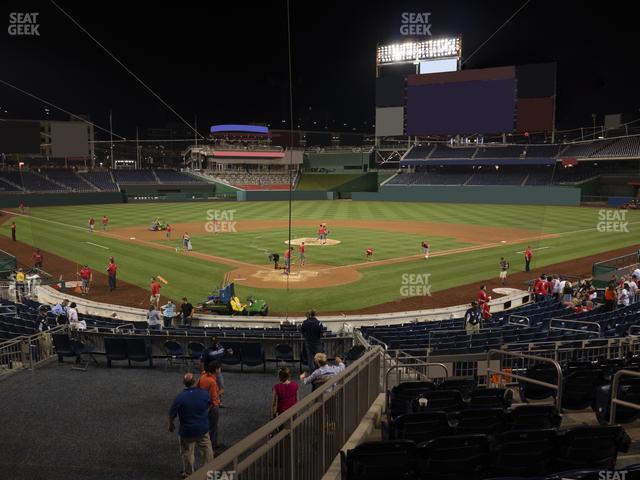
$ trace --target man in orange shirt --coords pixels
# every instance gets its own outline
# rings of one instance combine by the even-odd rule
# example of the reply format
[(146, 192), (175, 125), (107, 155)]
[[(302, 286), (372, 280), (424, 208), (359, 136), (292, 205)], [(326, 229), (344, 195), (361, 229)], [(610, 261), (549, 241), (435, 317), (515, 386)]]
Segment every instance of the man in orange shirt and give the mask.
[(221, 367), (219, 363), (215, 362), (206, 362), (204, 368), (205, 368), (197, 382), (196, 386), (207, 391), (210, 396), (211, 404), (208, 415), (209, 423), (209, 433), (212, 446), (214, 449), (219, 446), (217, 439), (218, 435), (218, 424), (220, 401), (219, 389), (216, 377), (220, 373)]

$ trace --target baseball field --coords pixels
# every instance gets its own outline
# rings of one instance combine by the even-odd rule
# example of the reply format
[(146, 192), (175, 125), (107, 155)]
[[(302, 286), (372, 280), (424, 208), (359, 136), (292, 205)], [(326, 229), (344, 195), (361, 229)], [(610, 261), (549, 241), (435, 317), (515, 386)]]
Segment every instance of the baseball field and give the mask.
[[(282, 265), (289, 227), (287, 202), (150, 203), (29, 208), (22, 214), (14, 210), (2, 210), (0, 234), (10, 238), (10, 223), (15, 220), (18, 243), (3, 238), (2, 248), (27, 258), (35, 246), (45, 251), (45, 271), (48, 257), (60, 257), (70, 264), (87, 264), (97, 272), (104, 272), (109, 256), (115, 256), (122, 293), (113, 292), (113, 303), (130, 288), (135, 290), (142, 306), (151, 276), (160, 275), (169, 282), (161, 289), (164, 296), (176, 299), (186, 295), (194, 304), (203, 300), (226, 279), (234, 281), (240, 298), (251, 296), (267, 299), (271, 312), (301, 312), (313, 306), (321, 312), (385, 311), (447, 305), (467, 296), (450, 296), (454, 292), (497, 277), (500, 257), (505, 257), (511, 264), (508, 287), (523, 288), (523, 281), (546, 269), (548, 273), (584, 273), (595, 255), (605, 258), (615, 250), (636, 248), (640, 221), (640, 212), (580, 207), (556, 207), (326, 201), (294, 202), (291, 229), (294, 246), (290, 276), (274, 268), (268, 254), (279, 253)], [(533, 273), (519, 274), (524, 270), (523, 251), (529, 244), (533, 250)], [(149, 230), (149, 225), (157, 218), (172, 225), (171, 239), (163, 232)], [(316, 245), (319, 224), (326, 223), (329, 233), (326, 245)], [(305, 240), (305, 266), (300, 266), (297, 243)], [(181, 237), (187, 231), (194, 249), (183, 252)], [(424, 239), (430, 244), (430, 258), (425, 260), (420, 247)], [(87, 226), (90, 216), (96, 219), (96, 232), (90, 233)], [(102, 231), (102, 215), (110, 217), (107, 231)], [(373, 248), (373, 256), (366, 259), (366, 248)]]

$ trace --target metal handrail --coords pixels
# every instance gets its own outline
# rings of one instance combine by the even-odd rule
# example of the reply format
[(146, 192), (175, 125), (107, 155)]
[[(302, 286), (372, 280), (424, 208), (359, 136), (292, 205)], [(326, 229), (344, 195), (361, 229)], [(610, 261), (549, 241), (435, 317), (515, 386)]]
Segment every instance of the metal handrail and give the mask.
[[(324, 409), (324, 401), (333, 396), (351, 380), (378, 358), (379, 362), (382, 355), (381, 347), (373, 347), (362, 356), (337, 375), (331, 377), (314, 391), (306, 396), (295, 405), (244, 438), (218, 456), (214, 458), (213, 462), (202, 467), (188, 478), (195, 480), (203, 480), (209, 477), (207, 471), (222, 471), (225, 466), (232, 464), (237, 475), (259, 456), (254, 449), (259, 441), (271, 436), (269, 442), (258, 446), (257, 452), (262, 453), (261, 449), (267, 448), (286, 437), (293, 438), (294, 430), (309, 415), (309, 411), (313, 409), (314, 413), (318, 408)], [(240, 457), (250, 452), (254, 452), (245, 458)], [(348, 408), (344, 404), (342, 408)]]
[[(507, 323), (510, 325), (526, 326), (530, 326), (530, 318), (526, 316), (518, 315), (509, 315)], [(524, 319), (526, 320), (526, 324), (521, 323), (517, 323), (511, 322), (512, 318), (517, 318)]]
[[(549, 358), (507, 351), (491, 349), (487, 353), (487, 380), (491, 374), (496, 374), (502, 376), (506, 376), (520, 380), (526, 383), (530, 383), (555, 390), (557, 392), (556, 397), (556, 405), (559, 411), (561, 411), (562, 398), (563, 392), (563, 375), (562, 370), (558, 362)], [(558, 384), (556, 385), (515, 374), (511, 372), (505, 372), (501, 370), (493, 370), (490, 365), (492, 354), (498, 354), (518, 358), (533, 360), (543, 363), (550, 363), (556, 368), (557, 374)]]
[(119, 332), (121, 328), (128, 327), (133, 327), (134, 331), (135, 329), (135, 324), (131, 323), (128, 323), (117, 326), (113, 330), (114, 333)]
[(617, 405), (620, 405), (629, 408), (640, 410), (640, 404), (628, 402), (617, 398), (620, 380), (622, 376), (640, 377), (640, 372), (628, 370), (620, 370), (615, 373), (613, 379), (611, 389), (612, 390), (611, 395), (610, 412), (609, 423), (614, 425)]
[[(394, 370), (397, 370), (401, 368), (426, 367), (439, 367), (443, 369), (445, 373), (445, 377), (443, 378), (448, 378), (450, 375), (449, 369), (445, 364), (436, 362), (419, 362), (421, 363), (403, 364), (398, 364), (394, 365), (387, 369), (385, 373), (384, 380), (384, 391), (387, 392), (388, 388), (388, 381), (389, 373)], [(422, 375), (419, 371), (418, 374)]]
[[(572, 320), (557, 318), (551, 318), (550, 323), (549, 329), (567, 331), (581, 333), (597, 333), (599, 336), (601, 332), (601, 327), (599, 323), (595, 322), (582, 321), (578, 320)], [(598, 330), (592, 331), (567, 328), (563, 327), (553, 326), (554, 321), (566, 323), (580, 324), (590, 326), (596, 326)]]

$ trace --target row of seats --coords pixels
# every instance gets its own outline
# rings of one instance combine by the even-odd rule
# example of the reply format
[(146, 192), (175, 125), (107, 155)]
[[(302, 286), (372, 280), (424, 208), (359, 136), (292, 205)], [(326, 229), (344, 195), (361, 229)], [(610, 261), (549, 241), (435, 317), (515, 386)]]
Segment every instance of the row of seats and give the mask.
[(513, 409), (493, 408), (471, 408), (464, 410), (449, 412), (439, 410), (425, 411), (405, 414), (400, 416), (389, 424), (383, 424), (383, 439), (398, 439), (411, 440), (417, 443), (428, 441), (441, 436), (477, 434), (499, 434), (507, 431), (537, 428), (558, 428), (561, 423), (561, 417), (553, 405), (524, 405)]
[(503, 476), (523, 476), (546, 475), (575, 469), (594, 468), (602, 470), (613, 470), (619, 452), (625, 452), (629, 450), (630, 438), (620, 426), (581, 426), (564, 430), (550, 429), (514, 430), (495, 435), (464, 435), (444, 436), (418, 444), (409, 440), (400, 440), (368, 442), (346, 452), (341, 452), (342, 480), (385, 480), (392, 479), (404, 480), (421, 479), (430, 480), (449, 479), (472, 480)]

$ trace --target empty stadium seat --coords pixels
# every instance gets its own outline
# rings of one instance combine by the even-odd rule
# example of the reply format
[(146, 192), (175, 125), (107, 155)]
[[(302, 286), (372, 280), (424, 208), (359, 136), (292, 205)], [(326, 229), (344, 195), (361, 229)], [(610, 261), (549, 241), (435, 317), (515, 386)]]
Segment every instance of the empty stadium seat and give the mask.
[(556, 440), (556, 431), (552, 429), (541, 429), (539, 430), (524, 430), (504, 432), (496, 437), (496, 443), (493, 450), (491, 470), (494, 476), (506, 475), (525, 476), (537, 475), (550, 473)]
[(443, 435), (450, 435), (454, 433), (454, 429), (450, 426), (447, 413), (442, 411), (428, 411), (424, 412), (409, 413), (402, 415), (397, 418), (388, 426), (389, 430), (389, 438), (396, 439), (412, 440), (418, 443), (430, 440)]
[(104, 341), (105, 350), (105, 354), (107, 358), (107, 365), (110, 369), (112, 365), (112, 361), (127, 360), (127, 355), (126, 342), (124, 338), (105, 338)]
[(415, 456), (416, 446), (414, 442), (402, 440), (394, 440), (392, 441), (370, 442), (362, 444), (353, 449), (346, 452), (341, 452), (341, 467), (343, 480), (387, 480), (391, 479), (404, 480), (415, 478)]
[(612, 470), (615, 466), (618, 451), (628, 452), (630, 442), (630, 438), (620, 426), (580, 426), (569, 429), (557, 437), (554, 465), (556, 471), (567, 470), (578, 468), (597, 468)]
[(555, 428), (560, 426), (562, 418), (558, 413), (557, 408), (553, 405), (522, 405), (515, 408), (509, 412), (509, 421), (510, 429), (515, 430), (523, 430), (537, 428)]
[(484, 478), (491, 459), (489, 439), (486, 435), (455, 435), (457, 436), (441, 437), (419, 445), (416, 451), (419, 478), (424, 480), (467, 479), (471, 480)]
[(500, 433), (506, 430), (508, 426), (508, 417), (503, 408), (478, 408), (476, 409), (461, 410), (457, 416), (456, 430), (456, 434), (493, 434)]

